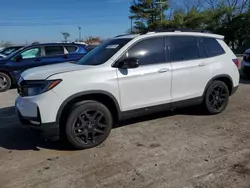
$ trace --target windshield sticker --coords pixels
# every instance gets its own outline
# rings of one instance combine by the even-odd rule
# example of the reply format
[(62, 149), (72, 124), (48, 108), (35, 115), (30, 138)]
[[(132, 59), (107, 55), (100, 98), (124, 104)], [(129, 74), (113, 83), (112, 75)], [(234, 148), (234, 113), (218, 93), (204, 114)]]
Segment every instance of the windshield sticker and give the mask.
[(108, 49), (115, 49), (120, 46), (117, 44), (114, 45), (109, 45), (105, 48)]

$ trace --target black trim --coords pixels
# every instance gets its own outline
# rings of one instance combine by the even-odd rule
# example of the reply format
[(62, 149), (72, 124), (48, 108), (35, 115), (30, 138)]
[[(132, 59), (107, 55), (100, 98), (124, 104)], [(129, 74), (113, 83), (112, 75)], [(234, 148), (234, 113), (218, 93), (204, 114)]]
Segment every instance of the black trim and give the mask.
[(218, 79), (221, 78), (227, 78), (231, 81), (232, 87), (231, 89), (230, 87), (231, 91), (233, 91), (233, 83), (232, 79), (229, 75), (223, 74), (220, 75), (218, 75), (209, 80), (209, 81), (206, 86), (204, 90), (203, 97), (204, 97), (207, 90), (210, 85), (213, 81)]
[(196, 98), (184, 100), (176, 102), (171, 103), (171, 109), (175, 109), (180, 108), (188, 107), (202, 104), (203, 100), (203, 97), (196, 97)]
[(240, 86), (235, 86), (237, 87), (233, 87), (231, 94), (231, 95), (235, 94), (239, 87)]
[(64, 109), (69, 102), (78, 97), (82, 97), (86, 95), (97, 94), (102, 94), (107, 96), (111, 98), (113, 101), (115, 103), (118, 114), (118, 117), (120, 120), (121, 112), (118, 101), (116, 99), (111, 93), (105, 91), (99, 90), (89, 90), (91, 91), (80, 92), (73, 95), (69, 97), (65, 100), (63, 102), (59, 108), (56, 119), (56, 121), (59, 125), (61, 115)]
[[(59, 138), (59, 124), (55, 122), (49, 123), (41, 123), (39, 108), (37, 112), (37, 117), (28, 117), (22, 116), (18, 109), (16, 109), (19, 119), (22, 124), (24, 128), (28, 128), (36, 131), (43, 135), (44, 137), (49, 138)], [(35, 124), (33, 124), (29, 121), (33, 121), (40, 122), (40, 124), (39, 125)]]
[(121, 119), (119, 120), (123, 120), (139, 116), (142, 116), (159, 112), (173, 110), (179, 108), (188, 107), (197, 105), (202, 104), (203, 100), (203, 97), (196, 97), (198, 98), (189, 99), (176, 102), (163, 104), (149, 107), (141, 108), (139, 109), (122, 112), (121, 113)]
[(162, 111), (168, 111), (172, 108), (169, 107), (171, 107), (170, 103), (166, 103), (168, 104), (164, 104), (148, 107), (132, 110), (121, 112), (121, 115), (120, 120), (123, 120), (139, 116), (141, 116), (149, 114), (156, 113)]

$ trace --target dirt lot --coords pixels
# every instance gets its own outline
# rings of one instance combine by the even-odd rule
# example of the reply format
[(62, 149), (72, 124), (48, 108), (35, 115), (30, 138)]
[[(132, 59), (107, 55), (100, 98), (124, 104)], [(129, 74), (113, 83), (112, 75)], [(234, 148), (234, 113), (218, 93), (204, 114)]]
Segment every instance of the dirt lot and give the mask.
[(21, 128), (14, 114), (13, 106), (16, 95), (15, 90), (0, 94), (0, 188), (7, 188), (76, 188), (103, 188), (134, 187), (161, 188), (165, 187), (176, 188), (206, 188), (210, 187), (219, 188), (225, 187), (244, 188), (250, 187), (250, 81), (242, 80), (237, 94), (232, 97), (229, 106), (225, 112), (216, 116), (206, 116), (192, 108), (180, 110), (171, 113), (158, 114), (154, 116), (123, 123), (127, 126), (121, 126), (113, 130), (107, 141), (97, 148), (81, 151), (71, 151), (62, 147), (57, 143), (47, 142), (28, 131)]

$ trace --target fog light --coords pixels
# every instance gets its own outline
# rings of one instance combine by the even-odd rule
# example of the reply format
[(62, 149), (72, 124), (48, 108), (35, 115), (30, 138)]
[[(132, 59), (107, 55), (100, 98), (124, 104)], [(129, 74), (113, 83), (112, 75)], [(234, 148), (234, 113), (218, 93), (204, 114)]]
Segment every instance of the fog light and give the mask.
[(36, 121), (34, 121), (30, 120), (30, 123), (36, 125), (40, 125), (40, 122)]

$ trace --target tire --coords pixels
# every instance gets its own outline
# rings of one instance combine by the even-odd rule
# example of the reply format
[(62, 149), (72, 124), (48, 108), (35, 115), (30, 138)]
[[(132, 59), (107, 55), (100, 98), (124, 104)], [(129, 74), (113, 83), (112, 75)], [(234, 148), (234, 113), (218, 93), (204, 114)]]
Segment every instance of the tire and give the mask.
[(11, 85), (11, 79), (7, 74), (0, 72), (0, 92), (4, 92), (10, 89)]
[(209, 114), (213, 115), (218, 114), (224, 111), (228, 104), (229, 100), (229, 91), (227, 86), (224, 82), (220, 81), (213, 81), (209, 86), (205, 94), (204, 103), (206, 109)]
[(113, 123), (113, 119), (111, 114), (107, 107), (100, 103), (96, 101), (85, 101), (82, 103), (74, 106), (66, 122), (66, 139), (74, 148), (79, 149), (86, 149), (94, 147), (104, 142), (110, 133)]

